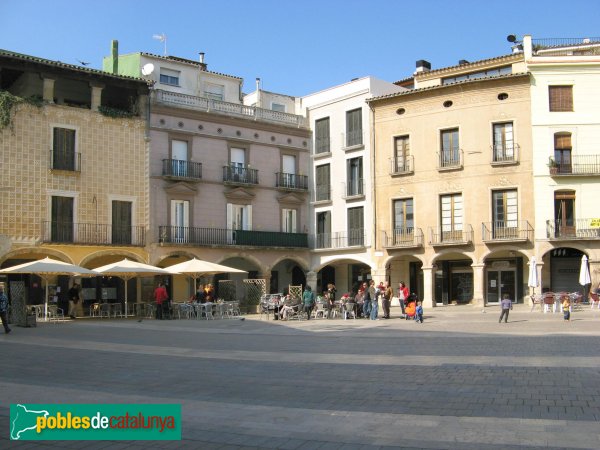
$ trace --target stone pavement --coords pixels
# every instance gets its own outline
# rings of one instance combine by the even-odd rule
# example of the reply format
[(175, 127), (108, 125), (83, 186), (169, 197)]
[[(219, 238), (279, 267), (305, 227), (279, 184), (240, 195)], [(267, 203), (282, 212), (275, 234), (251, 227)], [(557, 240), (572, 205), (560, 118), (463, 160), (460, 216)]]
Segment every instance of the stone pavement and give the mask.
[[(398, 319), (398, 309), (392, 309), (392, 320), (320, 320), (283, 322), (250, 317), (245, 320), (176, 320), (172, 321), (100, 320), (81, 319), (61, 324), (41, 324), (32, 329), (13, 327), (11, 335), (0, 335), (1, 366), (0, 371), (0, 448), (36, 449), (45, 448), (139, 449), (146, 448), (237, 449), (382, 449), (401, 448), (491, 450), (500, 449), (600, 449), (600, 309), (575, 311), (572, 323), (563, 323), (561, 314), (543, 314), (517, 304), (507, 323), (498, 324), (499, 308), (447, 307), (425, 310), (425, 324)], [(182, 442), (8, 441), (10, 403), (180, 403), (182, 407)]]

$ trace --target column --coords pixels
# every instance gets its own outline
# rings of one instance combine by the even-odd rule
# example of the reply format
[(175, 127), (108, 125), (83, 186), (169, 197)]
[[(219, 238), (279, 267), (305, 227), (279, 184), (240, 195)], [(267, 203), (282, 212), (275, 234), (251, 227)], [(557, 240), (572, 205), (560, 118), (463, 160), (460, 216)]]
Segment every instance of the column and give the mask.
[(105, 85), (101, 84), (90, 83), (91, 91), (91, 110), (94, 111), (98, 111), (98, 108), (101, 104), (102, 91)]
[(261, 274), (257, 277), (265, 280), (265, 293), (268, 294), (270, 293), (270, 288), (271, 272), (269, 271)]
[(591, 285), (590, 289), (593, 293), (594, 292), (593, 290), (599, 285), (600, 281), (600, 261), (592, 260), (588, 260), (588, 261), (590, 273)]
[(484, 292), (484, 278), (485, 264), (472, 264), (473, 274), (473, 304), (478, 307), (485, 307)]
[(423, 300), (422, 298), (424, 308), (432, 308), (436, 306), (436, 303), (433, 298), (433, 280), (434, 266), (422, 266), (423, 278), (423, 286), (424, 284)]
[(316, 290), (317, 288), (317, 273), (311, 270), (311, 271), (307, 272), (306, 277), (306, 282), (308, 286), (311, 286), (311, 288), (315, 294), (315, 295), (318, 294)]
[(55, 79), (44, 77), (43, 78), (43, 100), (46, 102), (51, 104), (54, 103), (54, 89)]

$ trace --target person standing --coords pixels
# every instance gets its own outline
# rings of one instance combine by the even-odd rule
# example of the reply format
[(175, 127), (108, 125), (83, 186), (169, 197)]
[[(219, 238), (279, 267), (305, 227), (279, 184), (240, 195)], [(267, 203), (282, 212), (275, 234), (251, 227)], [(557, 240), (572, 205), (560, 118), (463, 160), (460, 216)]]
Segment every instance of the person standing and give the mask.
[(4, 285), (0, 285), (0, 318), (6, 334), (12, 332), (8, 325), (8, 319), (7, 315), (9, 303), (8, 298), (4, 291)]
[(375, 286), (375, 281), (371, 279), (370, 285), (368, 290), (370, 301), (371, 299), (370, 314), (370, 318), (371, 320), (375, 320), (377, 319), (378, 311), (378, 299), (377, 290)]
[(154, 298), (156, 305), (156, 319), (161, 320), (163, 319), (163, 303), (168, 300), (168, 295), (165, 287), (163, 283), (160, 281), (157, 287), (154, 292)]
[(512, 310), (512, 301), (509, 296), (508, 294), (504, 294), (502, 300), (500, 304), (502, 310), (501, 315), (499, 319), (500, 324), (504, 316), (504, 319), (505, 323), (507, 323), (508, 318), (509, 314), (509, 311)]
[(332, 318), (334, 307), (335, 309), (335, 300), (336, 292), (337, 292), (334, 284), (329, 282), (327, 292), (327, 297), (328, 319)]
[(566, 294), (563, 298), (562, 304), (563, 314), (564, 320), (565, 322), (570, 321), (570, 309), (571, 305), (570, 302), (570, 297)]
[(78, 304), (80, 300), (80, 296), (79, 287), (78, 283), (74, 283), (72, 287), (68, 290), (69, 303), (68, 314), (71, 319), (76, 319), (76, 309)]
[(314, 293), (312, 291), (311, 287), (307, 285), (305, 290), (303, 294), (303, 308), (306, 313), (307, 313), (307, 320), (310, 320), (312, 311), (315, 301)]
[(409, 291), (404, 282), (402, 280), (399, 284), (398, 293), (398, 297), (400, 305), (402, 312), (402, 316), (405, 316), (405, 310), (406, 302), (408, 299), (409, 295)]
[(421, 301), (417, 301), (417, 306), (415, 312), (415, 321), (418, 323), (423, 323), (423, 310), (422, 303)]
[(390, 311), (391, 299), (393, 295), (393, 291), (389, 284), (390, 283), (386, 281), (382, 299), (382, 307), (384, 316), (382, 317), (385, 319), (390, 319)]

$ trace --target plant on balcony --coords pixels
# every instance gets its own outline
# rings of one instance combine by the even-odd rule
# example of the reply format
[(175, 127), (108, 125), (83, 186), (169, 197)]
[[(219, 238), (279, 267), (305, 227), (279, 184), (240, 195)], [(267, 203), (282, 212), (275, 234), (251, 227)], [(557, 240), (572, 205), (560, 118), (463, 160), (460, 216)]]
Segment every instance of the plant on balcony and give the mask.
[(559, 165), (552, 157), (549, 157), (549, 160), (547, 166), (549, 167), (551, 175), (557, 173)]
[(102, 105), (98, 107), (98, 111), (103, 115), (107, 117), (116, 118), (132, 118), (135, 114), (129, 111), (124, 110), (107, 106)]

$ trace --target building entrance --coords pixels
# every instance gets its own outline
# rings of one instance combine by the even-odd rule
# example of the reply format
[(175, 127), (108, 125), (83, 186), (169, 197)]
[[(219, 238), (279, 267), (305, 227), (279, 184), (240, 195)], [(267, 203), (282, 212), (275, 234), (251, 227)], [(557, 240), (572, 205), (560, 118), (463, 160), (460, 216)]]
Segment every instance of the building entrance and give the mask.
[(511, 300), (516, 301), (516, 271), (513, 269), (492, 269), (487, 270), (487, 296), (486, 294), (487, 303), (499, 303), (505, 294), (508, 294)]

